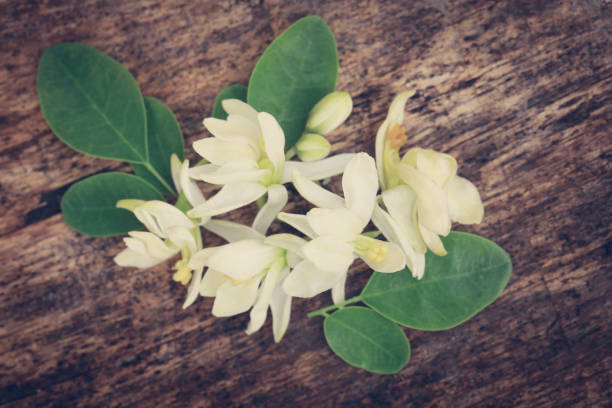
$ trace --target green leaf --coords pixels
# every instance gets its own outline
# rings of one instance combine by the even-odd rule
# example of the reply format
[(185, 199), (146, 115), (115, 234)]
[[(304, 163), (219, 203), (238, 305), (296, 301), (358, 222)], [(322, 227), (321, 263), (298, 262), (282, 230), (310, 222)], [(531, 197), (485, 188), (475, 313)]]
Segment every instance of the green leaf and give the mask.
[(43, 55), (38, 66), (37, 85), (43, 115), (54, 133), (64, 142), (77, 151), (97, 157), (135, 162), (146, 162), (148, 157), (145, 111), (142, 95), (134, 78), (121, 64), (105, 54), (87, 45), (76, 43), (63, 43), (52, 46)]
[(76, 183), (70, 187), (63, 197), (61, 207), (64, 219), (68, 225), (82, 234), (100, 237), (105, 236), (120, 235), (129, 231), (142, 229), (143, 226), (130, 211), (124, 209), (116, 208), (117, 201), (124, 199), (163, 200), (161, 194), (151, 185), (139, 177), (129, 174), (117, 172), (110, 172), (92, 176)]
[(396, 373), (406, 365), (410, 357), (410, 345), (402, 329), (392, 322), (386, 319), (377, 313), (365, 307), (346, 307), (335, 312), (327, 317), (324, 322), (324, 331), (326, 339), (331, 349), (341, 358), (349, 364), (375, 373), (388, 374)]
[(147, 166), (139, 164), (132, 164), (132, 168), (137, 175), (143, 178), (154, 186), (163, 194), (176, 195), (171, 174), (170, 157), (174, 152), (182, 161), (184, 158), (184, 149), (183, 136), (175, 116), (171, 110), (164, 104), (156, 98), (149, 97), (145, 97), (144, 100), (146, 110), (149, 154), (150, 164), (157, 172), (164, 182), (162, 184), (156, 175), (147, 169)]
[(271, 43), (257, 63), (249, 81), (247, 100), (256, 110), (270, 113), (278, 120), (285, 134), (285, 147), (289, 148), (295, 144), (304, 130), (310, 110), (322, 98), (335, 90), (338, 71), (338, 57), (335, 39), (327, 24), (320, 17), (310, 16), (299, 20)]
[(223, 108), (222, 101), (226, 99), (238, 99), (244, 102), (248, 101), (247, 100), (247, 89), (244, 85), (238, 84), (234, 84), (223, 89), (218, 95), (215, 100), (212, 113), (212, 117), (224, 120), (227, 118), (227, 114)]
[(496, 299), (505, 287), (511, 275), (512, 265), (509, 255), (501, 248), (494, 243), (479, 236), (460, 232), (454, 232), (442, 239), (448, 253), (444, 258), (427, 252), (424, 278), (420, 280), (412, 278), (410, 271), (406, 269), (392, 274), (374, 273), (361, 295), (362, 301), (384, 316), (407, 327), (424, 330), (442, 330), (452, 328), (472, 317)]

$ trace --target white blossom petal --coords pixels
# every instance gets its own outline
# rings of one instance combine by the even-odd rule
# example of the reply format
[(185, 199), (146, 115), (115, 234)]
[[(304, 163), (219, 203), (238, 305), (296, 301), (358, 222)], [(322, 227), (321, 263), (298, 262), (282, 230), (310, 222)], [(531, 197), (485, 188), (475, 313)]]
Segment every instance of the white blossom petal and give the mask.
[(174, 152), (170, 159), (171, 175), (173, 182), (178, 194), (182, 193), (181, 192), (181, 180), (180, 180), (182, 168), (182, 162)]
[(212, 269), (208, 269), (200, 283), (199, 290), (200, 295), (206, 297), (213, 297), (216, 295), (218, 288), (222, 285), (227, 283), (232, 285), (232, 281), (228, 278), (222, 273), (218, 271)]
[(279, 275), (283, 268), (285, 262), (275, 262), (270, 268), (263, 281), (259, 290), (257, 298), (250, 313), (250, 320), (246, 332), (249, 335), (259, 330), (263, 326), (271, 300)]
[(239, 223), (223, 220), (211, 220), (206, 225), (205, 223), (204, 228), (214, 233), (229, 242), (233, 242), (243, 240), (249, 240), (264, 239), (264, 235), (252, 228)]
[(280, 342), (286, 331), (290, 320), (291, 308), (291, 303), (292, 297), (284, 292), (282, 289), (282, 284), (288, 275), (290, 270), (289, 268), (284, 268), (276, 281), (276, 285), (270, 301), (270, 306), (273, 322), (272, 326), (274, 339), (276, 343)]
[(305, 260), (296, 265), (284, 281), (282, 287), (285, 293), (294, 297), (309, 298), (330, 289), (346, 275), (346, 271), (327, 272), (319, 269), (310, 261)]
[(278, 219), (283, 222), (291, 226), (302, 233), (310, 238), (314, 238), (317, 235), (310, 225), (306, 216), (301, 214), (295, 214), (280, 212), (278, 215)]
[(344, 242), (352, 241), (356, 236), (362, 232), (364, 225), (358, 215), (346, 208), (345, 207), (331, 209), (327, 208), (313, 208), (306, 215), (308, 222), (316, 234), (320, 236), (326, 235), (335, 237)]
[[(193, 255), (197, 250), (197, 245), (193, 234), (189, 229), (182, 227), (171, 227), (167, 229), (169, 239), (177, 248), (188, 248)], [(193, 233), (200, 233), (199, 228)]]
[(441, 240), (439, 236), (435, 233), (431, 231), (421, 224), (419, 222), (419, 227), (421, 235), (428, 248), (437, 255), (441, 256), (445, 256), (447, 253)]
[(208, 137), (203, 139), (198, 140), (193, 143), (193, 147), (196, 152), (210, 163), (221, 166), (222, 165), (236, 161), (241, 161), (245, 160), (256, 161), (258, 160), (258, 152), (253, 149), (249, 144), (243, 143), (239, 143), (232, 141), (223, 140), (215, 137)]
[(246, 205), (256, 200), (266, 192), (267, 188), (258, 183), (252, 182), (240, 182), (228, 184), (222, 187), (220, 191), (204, 203), (194, 208), (188, 212), (190, 217), (210, 217), (228, 212)]
[(393, 220), (398, 224), (399, 228), (398, 234), (402, 235), (409, 243), (414, 250), (420, 253), (426, 253), (426, 247), (420, 235), (417, 223), (417, 195), (407, 186), (401, 185), (385, 191), (381, 194), (384, 204)]
[(259, 142), (260, 132), (258, 126), (249, 121), (245, 118), (235, 115), (229, 115), (227, 120), (223, 120), (215, 118), (208, 118), (204, 119), (204, 126), (217, 138), (222, 141), (245, 145), (247, 145), (260, 154)]
[(362, 222), (361, 230), (365, 227), (370, 220), (374, 206), (378, 189), (378, 181), (376, 168), (374, 160), (370, 156), (365, 153), (358, 153), (347, 165), (342, 178), (343, 191), (347, 208), (360, 217)]
[(282, 129), (279, 124), (273, 116), (266, 112), (261, 112), (257, 114), (262, 133), (265, 151), (268, 158), (273, 164), (275, 169), (275, 174), (281, 175), (283, 171), (285, 160), (284, 145), (285, 147), (285, 137)]
[(301, 248), (305, 258), (312, 262), (318, 269), (328, 272), (339, 272), (348, 270), (354, 259), (353, 250), (353, 246), (332, 237), (318, 237), (308, 242)]
[(400, 162), (396, 167), (400, 178), (412, 189), (417, 193), (417, 209), (419, 222), (429, 230), (438, 234), (445, 236), (450, 232), (451, 224), (447, 203), (447, 198), (444, 190), (423, 174), (411, 166)]
[(449, 213), (452, 220), (464, 224), (477, 224), (481, 222), (484, 215), (484, 208), (477, 188), (468, 180), (462, 177), (453, 176), (444, 188), (448, 198)]
[(245, 281), (262, 272), (274, 261), (282, 255), (282, 249), (277, 248), (264, 244), (262, 240), (243, 240), (221, 246), (212, 254), (208, 260), (208, 266), (223, 273), (233, 280), (240, 281)]
[[(142, 245), (144, 250), (147, 253), (159, 259), (168, 259), (178, 252), (178, 248), (171, 248), (153, 233), (141, 231), (130, 231), (128, 234)], [(124, 240), (128, 246), (136, 250), (137, 248), (132, 247), (128, 242), (129, 238), (124, 238)]]
[(199, 250), (189, 258), (188, 267), (193, 270), (205, 267), (207, 264), (210, 257), (219, 247), (210, 247), (204, 248)]
[(138, 252), (130, 248), (126, 248), (114, 257), (114, 262), (118, 265), (124, 267), (135, 267), (141, 269), (145, 269), (156, 265), (166, 260), (162, 258), (156, 258), (149, 255)]
[(264, 240), (265, 244), (279, 248), (281, 248), (294, 253), (300, 255), (302, 254), (301, 249), (308, 241), (295, 235), (286, 233), (281, 233), (268, 236)]
[(400, 92), (393, 100), (389, 108), (387, 116), (387, 120), (391, 123), (396, 124), (402, 124), (404, 120), (404, 115), (405, 107), (407, 100), (411, 98), (416, 92), (413, 90)]
[(320, 160), (306, 162), (290, 161), (286, 161), (280, 183), (284, 183), (283, 184), (292, 180), (293, 171), (298, 171), (310, 180), (320, 180), (340, 174), (343, 172), (347, 164), (355, 154), (349, 153), (345, 153), (343, 154), (339, 154)]
[(228, 99), (224, 99), (222, 102), (222, 105), (225, 111), (230, 115), (237, 115), (242, 116), (253, 122), (257, 122), (257, 111), (252, 107), (243, 101), (237, 99), (232, 98)]
[(260, 278), (254, 278), (242, 283), (235, 285), (230, 281), (220, 285), (216, 292), (215, 300), (213, 305), (212, 314), (217, 317), (223, 317), (232, 316), (249, 310), (254, 303), (257, 295)]
[(404, 253), (398, 245), (392, 242), (387, 242), (374, 239), (377, 241), (377, 245), (380, 246), (382, 255), (378, 256), (366, 256), (360, 253), (359, 255), (362, 260), (375, 271), (383, 273), (387, 273), (396, 272), (404, 268), (406, 264), (406, 261)]
[(305, 199), (317, 207), (324, 208), (337, 208), (345, 206), (345, 202), (342, 198), (318, 185), (304, 176), (299, 172), (295, 171), (293, 177), (293, 183), (299, 194)]
[(379, 181), (381, 190), (386, 190), (386, 180), (384, 172), (384, 153), (386, 137), (390, 122), (386, 119), (379, 128), (377, 132), (375, 143), (375, 158), (378, 176)]
[(407, 152), (402, 160), (404, 162), (412, 163), (414, 167), (438, 185), (442, 187), (456, 174), (457, 168), (457, 162), (452, 156), (429, 149), (413, 148)]
[(265, 234), (273, 221), (286, 204), (288, 200), (288, 195), (287, 190), (282, 184), (274, 184), (269, 186), (267, 192), (267, 201), (261, 209), (260, 209), (253, 222), (252, 228), (263, 234)]
[(261, 180), (265, 178), (270, 174), (270, 170), (264, 169), (259, 169), (256, 162), (252, 161), (240, 161), (228, 163), (222, 166), (218, 166), (213, 164), (209, 164), (193, 167), (189, 172), (189, 176), (195, 179), (201, 180), (211, 184), (221, 185), (242, 182), (253, 182)]
[(346, 273), (341, 275), (341, 277), (335, 285), (331, 288), (332, 302), (335, 304), (337, 304), (344, 301), (345, 299), (345, 290), (347, 275)]
[(194, 273), (192, 278), (188, 289), (186, 298), (182, 308), (185, 309), (195, 302), (199, 293), (202, 276), (203, 269), (199, 267)]
[(144, 203), (138, 206), (134, 209), (134, 214), (146, 227), (150, 231), (160, 237), (167, 237), (167, 228), (175, 226), (179, 226), (191, 229), (196, 225), (179, 209), (168, 203), (156, 200), (152, 200)]

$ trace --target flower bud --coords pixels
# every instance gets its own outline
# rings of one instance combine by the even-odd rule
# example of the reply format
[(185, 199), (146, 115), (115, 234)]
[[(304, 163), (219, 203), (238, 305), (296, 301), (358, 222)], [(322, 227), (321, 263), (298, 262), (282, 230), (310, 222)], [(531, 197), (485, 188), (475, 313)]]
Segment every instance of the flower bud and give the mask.
[(307, 132), (324, 135), (334, 130), (346, 120), (350, 114), (352, 109), (352, 100), (349, 94), (345, 92), (332, 92), (319, 101), (310, 112), (306, 127)]
[(298, 157), (305, 162), (313, 161), (322, 159), (328, 156), (331, 149), (331, 145), (324, 137), (319, 134), (311, 133), (304, 133), (295, 145)]

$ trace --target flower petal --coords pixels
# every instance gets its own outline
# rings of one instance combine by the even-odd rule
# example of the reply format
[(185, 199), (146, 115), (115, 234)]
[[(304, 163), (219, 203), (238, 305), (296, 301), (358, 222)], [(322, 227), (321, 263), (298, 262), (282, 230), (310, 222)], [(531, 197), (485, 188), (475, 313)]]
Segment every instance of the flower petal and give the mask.
[(310, 238), (314, 238), (317, 235), (312, 228), (309, 223), (306, 215), (299, 214), (295, 214), (280, 212), (278, 215), (278, 219), (283, 222), (291, 226), (302, 233)]
[(195, 141), (193, 145), (194, 150), (201, 156), (214, 165), (221, 165), (237, 161), (248, 160), (257, 161), (258, 157), (258, 152), (253, 149), (248, 143), (241, 143), (234, 141), (228, 141), (213, 137), (208, 137)]
[(411, 190), (409, 186), (401, 185), (385, 191), (381, 194), (384, 204), (393, 220), (398, 224), (399, 228), (398, 234), (405, 238), (413, 249), (420, 253), (426, 253), (426, 247), (419, 233), (417, 222), (417, 197), (413, 190)]
[(149, 255), (138, 252), (130, 248), (126, 248), (119, 253), (114, 257), (114, 262), (118, 265), (124, 267), (135, 267), (141, 269), (145, 269), (156, 265), (164, 261), (165, 259), (156, 258)]
[(281, 175), (282, 174), (285, 161), (284, 147), (285, 143), (285, 137), (282, 129), (279, 124), (273, 116), (266, 112), (261, 112), (257, 114), (262, 133), (266, 155), (274, 165), (275, 170), (275, 174)]
[(387, 120), (385, 120), (378, 129), (376, 137), (375, 146), (375, 158), (378, 176), (380, 187), (383, 191), (387, 188), (386, 184), (386, 180), (384, 170), (384, 153), (386, 137), (390, 122)]
[(206, 118), (203, 122), (204, 126), (217, 138), (222, 141), (250, 146), (259, 155), (260, 150), (259, 145), (260, 131), (258, 125), (239, 115), (229, 115), (226, 121), (214, 118)]
[(431, 231), (421, 224), (419, 222), (419, 227), (421, 235), (428, 248), (434, 253), (439, 256), (445, 256), (447, 253), (441, 240), (439, 236), (435, 233)]
[(208, 269), (200, 283), (199, 292), (201, 296), (210, 297), (214, 297), (219, 287), (226, 283), (232, 284), (231, 280), (222, 273), (212, 269)]
[(306, 298), (312, 297), (316, 295), (332, 288), (346, 275), (346, 271), (327, 272), (319, 269), (310, 261), (304, 260), (298, 264), (290, 273), (283, 283), (282, 288), (284, 292), (291, 296)]
[(197, 269), (202, 268), (208, 264), (208, 260), (212, 254), (221, 247), (209, 247), (207, 248), (201, 249), (191, 256), (188, 263), (188, 267), (193, 270)]
[(404, 120), (404, 115), (405, 107), (407, 100), (411, 98), (416, 92), (412, 90), (402, 92), (395, 97), (390, 105), (386, 119), (393, 123), (402, 124)]
[(332, 300), (334, 304), (337, 304), (344, 301), (345, 299), (345, 288), (347, 276), (347, 274), (343, 274), (339, 281), (331, 288), (331, 290)]
[(339, 154), (321, 160), (306, 162), (286, 161), (281, 179), (281, 183), (285, 183), (291, 181), (292, 177), (294, 171), (298, 171), (310, 180), (320, 180), (340, 174), (343, 172), (347, 164), (355, 154), (349, 153)]
[(288, 194), (286, 188), (280, 184), (274, 184), (269, 186), (267, 192), (267, 201), (257, 214), (253, 222), (252, 228), (264, 235), (273, 221), (286, 204), (288, 200)]
[(204, 203), (194, 208), (187, 213), (191, 217), (210, 217), (228, 212), (246, 205), (256, 200), (266, 192), (267, 188), (258, 183), (252, 182), (229, 183), (222, 187), (220, 191)]
[(243, 101), (236, 99), (230, 98), (222, 101), (222, 105), (225, 111), (230, 115), (237, 115), (242, 116), (253, 122), (257, 122), (257, 111), (252, 107)]
[(250, 313), (250, 320), (245, 333), (249, 335), (259, 330), (264, 323), (267, 315), (267, 313), (276, 284), (279, 275), (283, 268), (284, 264), (283, 262), (275, 262), (270, 268), (263, 281), (259, 289), (257, 298)]
[(254, 182), (264, 179), (270, 172), (270, 170), (264, 169), (259, 169), (254, 161), (239, 161), (237, 162), (231, 162), (221, 166), (210, 164), (206, 164), (201, 166), (197, 166), (191, 169), (189, 173), (190, 177), (207, 182), (207, 183), (221, 185), (240, 182)]
[(297, 171), (293, 174), (293, 183), (299, 194), (305, 199), (317, 207), (324, 208), (339, 208), (345, 206), (345, 201), (337, 195), (323, 188), (307, 178)]
[(302, 251), (306, 259), (310, 260), (318, 269), (328, 272), (336, 273), (348, 270), (354, 259), (353, 250), (353, 246), (347, 243), (332, 237), (324, 236), (326, 237), (318, 237), (307, 243), (302, 247)]
[(191, 280), (190, 285), (188, 289), (186, 298), (182, 308), (185, 309), (195, 302), (197, 298), (199, 293), (202, 276), (203, 269), (199, 267), (195, 272)]
[(264, 239), (264, 235), (250, 227), (234, 222), (223, 220), (211, 220), (203, 226), (204, 228), (214, 233), (229, 242), (233, 242), (243, 240)]
[(208, 260), (208, 264), (210, 268), (220, 271), (232, 279), (239, 281), (245, 281), (260, 273), (270, 266), (272, 262), (282, 256), (283, 250), (264, 244), (262, 240), (243, 240), (221, 246), (212, 254)]
[(381, 248), (380, 253), (383, 255), (368, 256), (363, 254), (359, 254), (360, 258), (366, 262), (374, 271), (384, 273), (396, 272), (404, 268), (406, 264), (406, 261), (404, 253), (398, 245), (392, 242), (388, 242), (374, 239), (378, 243), (376, 245)]
[(189, 174), (189, 161), (185, 160), (182, 165), (179, 175), (179, 186), (177, 186), (185, 196), (192, 207), (202, 204), (206, 201), (205, 197), (201, 191), (194, 182), (190, 179)]
[(301, 248), (308, 242), (304, 239), (299, 237), (292, 234), (284, 233), (276, 234), (269, 236), (264, 239), (265, 244), (279, 248), (281, 248), (299, 255), (301, 255)]
[(356, 236), (362, 232), (364, 225), (358, 215), (346, 208), (341, 207), (332, 209), (324, 208), (313, 208), (306, 215), (308, 222), (317, 235), (322, 236), (332, 236), (344, 242), (352, 241)]
[(462, 177), (454, 176), (450, 180), (446, 185), (444, 189), (448, 198), (449, 213), (452, 220), (464, 224), (476, 224), (481, 222), (484, 215), (484, 208), (477, 188), (468, 180)]
[[(182, 227), (169, 227), (167, 231), (169, 240), (177, 247), (183, 249), (189, 249), (191, 255), (197, 251), (197, 245), (194, 236), (190, 230), (186, 228)], [(198, 228), (193, 232), (198, 234), (200, 233), (199, 228)]]
[(158, 200), (152, 200), (144, 203), (138, 206), (134, 209), (134, 214), (147, 228), (147, 229), (160, 237), (167, 237), (167, 228), (175, 226), (179, 226), (191, 229), (196, 225), (180, 210), (172, 205)]
[(433, 232), (445, 236), (450, 232), (451, 224), (447, 203), (447, 199), (446, 194), (442, 188), (412, 166), (402, 163), (398, 163), (396, 169), (402, 181), (415, 191), (417, 198), (417, 209), (419, 222)]
[(373, 158), (365, 153), (358, 153), (347, 165), (342, 178), (343, 191), (347, 208), (360, 217), (362, 222), (361, 230), (365, 227), (370, 220), (374, 206), (378, 189), (378, 181), (376, 167)]
[(456, 174), (457, 168), (457, 162), (452, 156), (429, 149), (413, 148), (407, 152), (402, 160), (408, 162), (413, 163), (418, 170), (432, 180), (439, 186), (443, 186)]
[(212, 314), (217, 317), (223, 317), (232, 316), (247, 311), (254, 303), (257, 296), (258, 288), (261, 278), (254, 278), (242, 283), (235, 285), (230, 281), (220, 285), (216, 292), (215, 300), (213, 305)]
[[(130, 231), (128, 234), (143, 245), (146, 252), (154, 257), (161, 259), (168, 259), (177, 253), (178, 249), (170, 247), (157, 236), (149, 232), (139, 231)], [(125, 238), (126, 244), (129, 238)], [(128, 248), (132, 246), (128, 244)], [(132, 247), (132, 249), (138, 249)]]
[(273, 322), (272, 326), (274, 339), (276, 343), (280, 342), (286, 331), (290, 320), (291, 308), (291, 303), (292, 297), (284, 292), (282, 289), (282, 284), (290, 272), (289, 268), (284, 268), (276, 281), (276, 285), (270, 301), (270, 306)]
[(171, 156), (170, 163), (171, 171), (171, 175), (173, 182), (178, 194), (182, 193), (181, 192), (181, 186), (180, 177), (182, 169), (182, 164), (180, 160), (174, 152)]

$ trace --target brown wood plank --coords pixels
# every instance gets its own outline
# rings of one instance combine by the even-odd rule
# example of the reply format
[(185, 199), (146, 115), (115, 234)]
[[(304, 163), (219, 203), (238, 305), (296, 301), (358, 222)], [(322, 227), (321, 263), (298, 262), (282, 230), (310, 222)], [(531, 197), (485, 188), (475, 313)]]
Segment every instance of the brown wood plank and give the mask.
[[(430, 407), (605, 406), (610, 403), (610, 272), (612, 148), (609, 135), (612, 112), (611, 10), (608, 2), (483, 1), (389, 2), (189, 2), (179, 1), (105, 2), (89, 0), (75, 6), (67, 2), (5, 2), (0, 20), (0, 135), (0, 259), (4, 267), (0, 276), (0, 406), (407, 406)], [(246, 82), (254, 63), (270, 41), (298, 17), (315, 13), (325, 18), (336, 35), (340, 54), (339, 88), (351, 93), (356, 108), (348, 123), (332, 135), (334, 151), (373, 151), (374, 136), (394, 93), (409, 87), (418, 91), (408, 104), (406, 124), (411, 143), (451, 153), (459, 160), (461, 174), (476, 182), (485, 204), (485, 221), (477, 227), (459, 227), (495, 240), (511, 254), (516, 271), (502, 297), (476, 317), (453, 330), (438, 332), (406, 331), (413, 347), (411, 363), (393, 377), (370, 374), (346, 365), (326, 347), (320, 319), (305, 319), (305, 313), (330, 303), (328, 293), (311, 300), (294, 300), (290, 328), (281, 344), (273, 344), (270, 321), (252, 337), (244, 334), (248, 315), (219, 320), (210, 315), (211, 299), (201, 300), (182, 312), (184, 288), (170, 280), (170, 262), (146, 271), (118, 268), (111, 259), (122, 247), (120, 238), (88, 239), (68, 229), (57, 212), (62, 190), (75, 181), (102, 170), (128, 167), (75, 154), (50, 133), (39, 110), (35, 88), (36, 63), (46, 47), (60, 41), (82, 41), (102, 49), (129, 67), (146, 95), (158, 96), (174, 110), (186, 136), (188, 157), (196, 158), (188, 145), (204, 135), (200, 120), (209, 112), (216, 93), (229, 83)], [(354, 265), (347, 294), (356, 294), (370, 276), (363, 264)], [(251, 207), (232, 216), (247, 222), (254, 214)], [(289, 210), (308, 208), (299, 200)], [(222, 242), (211, 236), (210, 245)]]

